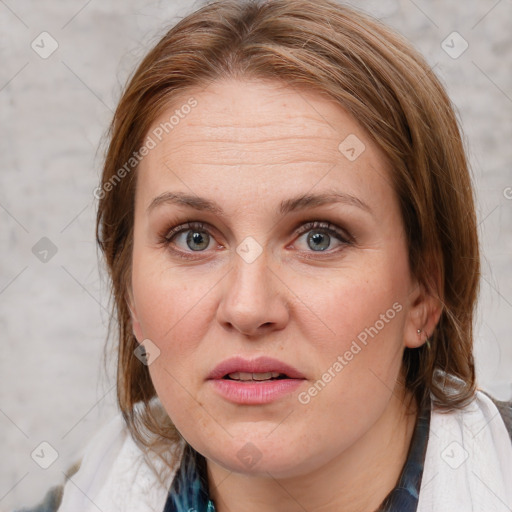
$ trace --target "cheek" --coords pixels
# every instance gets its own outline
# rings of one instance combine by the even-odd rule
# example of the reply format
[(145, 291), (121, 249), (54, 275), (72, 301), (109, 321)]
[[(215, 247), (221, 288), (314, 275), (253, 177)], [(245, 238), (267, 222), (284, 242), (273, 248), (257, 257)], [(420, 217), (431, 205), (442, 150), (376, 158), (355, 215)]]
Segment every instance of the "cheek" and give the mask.
[(204, 353), (201, 349), (201, 343), (207, 336), (207, 331), (213, 312), (211, 305), (211, 296), (212, 288), (218, 280), (207, 274), (192, 276), (189, 268), (180, 270), (161, 263), (157, 263), (155, 258), (137, 258), (134, 254), (132, 285), (137, 314), (144, 338), (148, 338), (157, 345), (160, 351), (159, 357), (149, 366), (150, 375), (157, 394), (178, 430), (185, 435), (199, 424), (203, 432), (208, 432), (211, 426), (203, 417), (204, 413), (196, 392), (200, 384), (200, 379), (193, 370), (204, 366)]
[(206, 272), (201, 272), (201, 275), (195, 275), (188, 269), (175, 268), (154, 258), (144, 255), (137, 257), (135, 253), (132, 274), (132, 286), (138, 319), (141, 325), (144, 336), (158, 344), (161, 350), (165, 349), (171, 340), (175, 351), (194, 349), (194, 341), (201, 333), (202, 323), (197, 321), (197, 317), (206, 318), (205, 305), (208, 301), (208, 293), (216, 281)]
[[(328, 281), (316, 297), (304, 288), (299, 289), (310, 297), (303, 315), (299, 315), (303, 335), (313, 346), (308, 347), (315, 363), (317, 384), (308, 395), (318, 407), (325, 410), (326, 417), (338, 414), (340, 410), (361, 411), (356, 417), (367, 418), (387, 401), (391, 392), (395, 387), (402, 360), (406, 283), (399, 272), (393, 272), (385, 260), (375, 261), (364, 268), (347, 268)], [(340, 409), (332, 408), (332, 403), (338, 404)], [(309, 310), (315, 311), (313, 316)], [(303, 401), (308, 401), (307, 395)]]
[(367, 261), (368, 265), (343, 269), (338, 272), (332, 272), (328, 281), (326, 279), (319, 294), (318, 283), (298, 280), (294, 289), (298, 296), (305, 297), (303, 315), (298, 315), (298, 319), (307, 317), (308, 321), (303, 323), (303, 328), (313, 335), (313, 329), (318, 330), (318, 336), (312, 336), (317, 340), (319, 352), (329, 355), (348, 349), (352, 341), (358, 339), (363, 343), (371, 339), (380, 339), (379, 344), (375, 344), (383, 347), (396, 340), (396, 336), (403, 326), (403, 315), (399, 313), (404, 309), (405, 280), (381, 261)]

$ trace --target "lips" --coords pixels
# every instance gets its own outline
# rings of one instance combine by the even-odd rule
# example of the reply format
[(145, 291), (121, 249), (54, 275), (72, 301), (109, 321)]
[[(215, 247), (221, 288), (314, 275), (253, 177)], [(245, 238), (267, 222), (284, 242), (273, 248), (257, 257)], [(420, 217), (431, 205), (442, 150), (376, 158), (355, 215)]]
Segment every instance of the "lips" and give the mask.
[(262, 356), (252, 360), (248, 360), (238, 356), (223, 361), (213, 369), (206, 379), (210, 380), (223, 379), (225, 378), (239, 380), (249, 380), (248, 374), (259, 374), (254, 376), (254, 380), (265, 380), (261, 377), (268, 377), (260, 374), (272, 374), (272, 378), (279, 379), (305, 379), (304, 375), (295, 368), (283, 362), (273, 358)]

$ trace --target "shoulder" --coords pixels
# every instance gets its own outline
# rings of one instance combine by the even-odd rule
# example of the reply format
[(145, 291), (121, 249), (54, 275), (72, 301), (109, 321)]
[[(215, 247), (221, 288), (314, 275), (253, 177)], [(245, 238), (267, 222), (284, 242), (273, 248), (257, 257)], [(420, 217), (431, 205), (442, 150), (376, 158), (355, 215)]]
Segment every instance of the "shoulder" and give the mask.
[[(487, 392), (479, 388), (469, 402), (465, 406), (452, 409), (437, 408), (435, 396), (431, 396), (432, 404), (432, 418), (439, 424), (451, 423), (452, 426), (467, 427), (480, 431), (481, 428), (487, 427), (488, 431), (494, 434), (490, 436), (499, 435), (500, 438), (506, 438), (507, 441), (512, 441), (512, 401), (502, 401), (495, 398)], [(484, 427), (479, 424), (484, 421)], [(455, 379), (451, 375), (449, 379)]]
[(504, 510), (503, 505), (512, 511), (512, 447), (510, 425), (511, 403), (499, 401), (478, 389), (472, 400), (460, 408), (447, 410), (437, 407), (432, 407), (428, 442), (425, 455), (424, 466), (417, 510), (423, 512), (435, 510), (439, 512), (475, 510), (497, 511)]
[[(44, 499), (38, 506), (28, 509), (22, 509), (17, 512), (74, 512), (78, 510), (82, 512), (96, 511), (100, 509), (114, 512), (128, 510), (136, 510), (142, 512), (163, 509), (170, 485), (177, 468), (176, 464), (171, 468), (169, 461), (179, 462), (184, 448), (184, 443), (164, 443), (160, 445), (161, 453), (144, 449), (134, 441), (121, 414), (119, 413), (102, 427), (85, 447), (77, 470), (67, 474), (65, 482), (49, 489)], [(161, 408), (161, 404), (153, 402), (152, 408)]]
[(487, 437), (489, 442), (493, 442), (497, 445), (508, 446), (507, 450), (512, 444), (512, 401), (500, 401), (481, 389), (477, 389), (472, 401), (462, 408), (452, 412), (454, 418), (459, 418), (453, 425), (458, 424), (472, 433), (474, 437), (478, 436), (478, 441), (483, 442), (484, 437)]
[[(49, 489), (40, 503), (33, 507), (13, 510), (13, 512), (57, 512), (61, 504), (64, 490), (65, 483), (53, 486)], [(79, 460), (71, 466), (65, 473), (66, 479), (71, 478), (79, 469), (81, 464), (81, 460)]]
[(489, 394), (481, 389), (481, 393), (488, 397), (493, 403), (496, 407), (504, 423), (509, 435), (512, 441), (512, 401), (501, 401), (494, 398)]
[(13, 512), (56, 512), (62, 500), (64, 485), (60, 485), (52, 487), (48, 490), (42, 502), (37, 505), (37, 506), (30, 508), (17, 509), (17, 510)]

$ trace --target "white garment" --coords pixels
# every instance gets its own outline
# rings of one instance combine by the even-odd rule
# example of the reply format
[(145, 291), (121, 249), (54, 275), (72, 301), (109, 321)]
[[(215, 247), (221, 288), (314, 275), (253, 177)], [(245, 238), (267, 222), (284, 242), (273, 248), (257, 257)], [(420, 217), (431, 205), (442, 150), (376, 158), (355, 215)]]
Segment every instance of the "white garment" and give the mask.
[[(125, 512), (129, 511), (144, 512), (162, 512), (164, 508), (170, 486), (177, 467), (168, 476), (163, 486), (149, 464), (144, 460), (143, 453), (133, 440), (120, 413), (96, 434), (87, 446), (80, 468), (65, 484), (62, 502), (57, 511), (62, 512)], [(149, 454), (150, 461), (159, 469), (163, 468), (163, 463), (157, 456)], [(176, 447), (182, 450), (183, 445)]]
[(512, 512), (512, 445), (508, 432), (496, 406), (484, 393), (477, 392), (476, 399), (462, 410), (443, 414), (434, 410), (432, 414), (426, 456), (417, 512)]
[[(447, 413), (432, 410), (429, 438), (417, 512), (510, 512), (512, 508), (512, 444), (504, 423), (494, 403), (481, 392), (477, 392), (476, 399), (464, 409)], [(120, 413), (95, 436), (86, 448), (80, 469), (65, 485), (63, 500), (58, 512), (124, 512), (128, 511), (147, 512), (162, 512), (176, 467), (162, 485), (149, 465), (145, 462), (141, 451), (131, 438)], [(157, 468), (162, 468), (160, 459), (151, 458)], [(176, 448), (183, 450), (183, 445)]]

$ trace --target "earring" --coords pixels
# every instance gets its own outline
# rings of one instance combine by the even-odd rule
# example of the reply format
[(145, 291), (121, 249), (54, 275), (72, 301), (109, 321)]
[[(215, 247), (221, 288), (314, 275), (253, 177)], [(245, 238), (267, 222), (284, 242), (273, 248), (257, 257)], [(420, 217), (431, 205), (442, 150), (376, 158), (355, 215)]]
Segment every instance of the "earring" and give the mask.
[[(426, 337), (425, 343), (427, 347), (428, 350), (432, 349), (431, 348), (430, 341), (428, 335)], [(418, 335), (420, 335), (422, 331), (423, 330), (419, 329), (417, 331)]]

